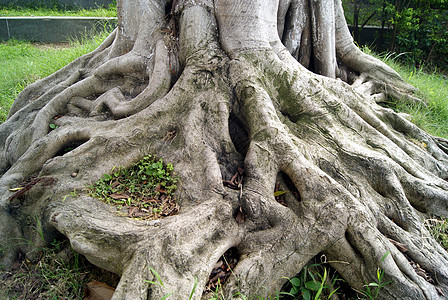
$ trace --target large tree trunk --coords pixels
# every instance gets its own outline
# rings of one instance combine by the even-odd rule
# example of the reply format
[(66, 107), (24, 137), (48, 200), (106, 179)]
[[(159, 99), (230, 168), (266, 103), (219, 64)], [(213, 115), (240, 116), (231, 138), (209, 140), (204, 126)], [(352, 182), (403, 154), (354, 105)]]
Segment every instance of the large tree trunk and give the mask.
[[(413, 89), (389, 67), (355, 48), (344, 19), (340, 0), (178, 0), (118, 0), (119, 26), (97, 50), (78, 59), (56, 73), (26, 88), (15, 101), (8, 120), (0, 126), (0, 174), (2, 263), (9, 266), (19, 250), (30, 256), (42, 240), (34, 229), (38, 222), (47, 241), (61, 233), (69, 239), (73, 248), (98, 266), (122, 276), (113, 299), (159, 299), (169, 293), (174, 293), (169, 299), (186, 299), (198, 280), (193, 299), (199, 299), (214, 266), (226, 250), (235, 246), (239, 254), (239, 261), (223, 287), (228, 298), (239, 292), (247, 295), (261, 295), (280, 289), (286, 277), (292, 277), (318, 253), (325, 253), (332, 265), (353, 288), (362, 290), (365, 283), (374, 281), (378, 264), (391, 282), (383, 290), (383, 299), (436, 299), (448, 294), (448, 255), (430, 236), (422, 222), (431, 215), (448, 216), (448, 141), (431, 136), (409, 122), (405, 116), (377, 104), (390, 96), (414, 102)], [(177, 195), (180, 213), (157, 221), (142, 221), (117, 215), (107, 204), (91, 197), (84, 189), (117, 166), (130, 167), (149, 152), (173, 164), (181, 182)], [(224, 185), (237, 171), (244, 168), (244, 178), (237, 191)], [(9, 191), (34, 176), (38, 176), (20, 197)], [(285, 206), (275, 201), (274, 192), (278, 182), (285, 191)], [(162, 277), (163, 286), (148, 284), (154, 277), (151, 267)], [(411, 266), (416, 263), (430, 276), (424, 277)], [(13, 238), (25, 238), (33, 243), (17, 243)], [(67, 145), (75, 146), (75, 150), (60, 154)], [(50, 131), (50, 123), (57, 124), (58, 129)]]

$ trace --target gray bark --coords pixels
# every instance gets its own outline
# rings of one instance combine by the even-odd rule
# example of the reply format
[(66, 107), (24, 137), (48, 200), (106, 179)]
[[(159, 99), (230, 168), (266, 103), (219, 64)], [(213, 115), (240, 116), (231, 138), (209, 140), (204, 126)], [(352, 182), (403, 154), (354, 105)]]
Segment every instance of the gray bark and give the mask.
[[(118, 2), (119, 26), (97, 50), (78, 59), (58, 72), (26, 88), (15, 101), (8, 120), (0, 126), (0, 188), (2, 261), (5, 266), (10, 265), (19, 250), (32, 257), (32, 246), (14, 243), (13, 238), (25, 238), (37, 247), (42, 240), (33, 229), (38, 221), (48, 242), (61, 233), (69, 239), (73, 248), (98, 266), (122, 276), (113, 299), (159, 299), (172, 292), (170, 299), (186, 299), (197, 279), (198, 285), (193, 298), (200, 299), (210, 273), (222, 254), (231, 247), (236, 247), (240, 255), (238, 263), (223, 287), (227, 299), (239, 292), (245, 295), (266, 295), (280, 289), (286, 277), (292, 277), (320, 252), (326, 254), (333, 266), (353, 288), (361, 290), (366, 282), (374, 282), (378, 264), (392, 283), (383, 288), (383, 299), (438, 299), (448, 294), (448, 255), (430, 236), (422, 222), (431, 215), (448, 216), (448, 141), (429, 135), (408, 121), (406, 117), (378, 104), (386, 95), (419, 102), (412, 89), (395, 71), (356, 48), (345, 24), (340, 1), (262, 0), (190, 0), (178, 1), (146, 0)], [(182, 182), (177, 193), (180, 214), (159, 220), (141, 221), (116, 215), (111, 207), (90, 196), (84, 189), (117, 166), (130, 167), (149, 152), (173, 164)], [(235, 174), (239, 167), (245, 170), (243, 184), (238, 192), (222, 185)], [(39, 178), (23, 197), (12, 197), (10, 190), (33, 176)], [(278, 182), (286, 192), (285, 207), (274, 199), (274, 189)], [(156, 270), (163, 280), (164, 286), (149, 285), (146, 280), (154, 280), (150, 268)], [(412, 262), (418, 263), (434, 280), (430, 283), (414, 270)], [(245, 222), (236, 222), (235, 213), (241, 208), (245, 216)], [(60, 150), (69, 144), (78, 146), (73, 150), (60, 156)], [(407, 246), (406, 257), (399, 249), (396, 242)], [(50, 131), (49, 123), (57, 124), (58, 129)]]

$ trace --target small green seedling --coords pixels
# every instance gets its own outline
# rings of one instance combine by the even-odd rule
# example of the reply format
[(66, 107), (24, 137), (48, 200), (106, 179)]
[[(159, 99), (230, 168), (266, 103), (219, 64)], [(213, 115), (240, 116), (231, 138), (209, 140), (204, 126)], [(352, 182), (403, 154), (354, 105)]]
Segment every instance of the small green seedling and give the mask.
[(339, 277), (337, 273), (331, 271), (325, 264), (330, 263), (326, 259), (325, 255), (322, 255), (321, 262), (306, 265), (296, 277), (291, 278), (283, 277), (288, 280), (288, 286), (289, 291), (283, 291), (279, 293), (282, 296), (290, 296), (287, 298), (310, 300), (329, 299), (339, 291), (338, 282), (343, 280)]
[[(385, 287), (386, 285), (391, 283), (391, 281), (385, 282), (383, 282), (384, 278), (384, 270), (382, 270), (379, 266), (377, 269), (377, 279), (376, 277), (377, 282), (372, 282), (368, 284), (365, 285), (365, 289), (361, 293), (366, 296), (369, 300), (373, 300), (378, 299), (379, 294), (381, 289)], [(385, 260), (385, 258), (391, 253), (389, 252), (388, 252), (382, 257), (381, 262)]]
[[(162, 280), (159, 274), (153, 268), (149, 267), (150, 270), (152, 274), (153, 274), (157, 281), (153, 281), (145, 280), (145, 282), (150, 283), (148, 284), (164, 287), (163, 281)], [(194, 284), (191, 292), (188, 299), (191, 300), (197, 287), (197, 277), (194, 277)], [(172, 292), (165, 295), (161, 298), (161, 300), (165, 300), (169, 298), (168, 297), (174, 294), (173, 292)]]

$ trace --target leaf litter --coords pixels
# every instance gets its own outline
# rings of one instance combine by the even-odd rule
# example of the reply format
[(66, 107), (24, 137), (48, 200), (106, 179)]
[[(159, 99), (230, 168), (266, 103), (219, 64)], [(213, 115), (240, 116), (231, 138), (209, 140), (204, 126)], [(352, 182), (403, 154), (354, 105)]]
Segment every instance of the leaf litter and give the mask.
[(235, 268), (239, 260), (239, 255), (238, 251), (234, 246), (225, 252), (218, 261), (215, 265), (210, 275), (206, 286), (202, 294), (207, 294), (216, 292), (226, 281), (230, 276)]
[(136, 164), (129, 168), (117, 168), (112, 170), (112, 174), (105, 174), (91, 189), (91, 195), (101, 199), (107, 203), (115, 206), (120, 213), (132, 218), (137, 218), (146, 220), (163, 218), (178, 213), (179, 209), (174, 193), (177, 188), (176, 184), (178, 179), (174, 174), (172, 165), (163, 163), (161, 159), (157, 160), (153, 155), (147, 155)]

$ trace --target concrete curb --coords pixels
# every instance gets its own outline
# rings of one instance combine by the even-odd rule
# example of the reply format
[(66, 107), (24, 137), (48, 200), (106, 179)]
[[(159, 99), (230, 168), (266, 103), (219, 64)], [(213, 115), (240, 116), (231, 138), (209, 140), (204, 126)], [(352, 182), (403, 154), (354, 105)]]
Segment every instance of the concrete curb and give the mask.
[(104, 29), (110, 30), (117, 26), (117, 18), (109, 17), (59, 17), (50, 16), (46, 17), (0, 17), (0, 40), (7, 40), (12, 38), (22, 40), (47, 43), (66, 42), (75, 39), (79, 39), (87, 35), (100, 32)]

